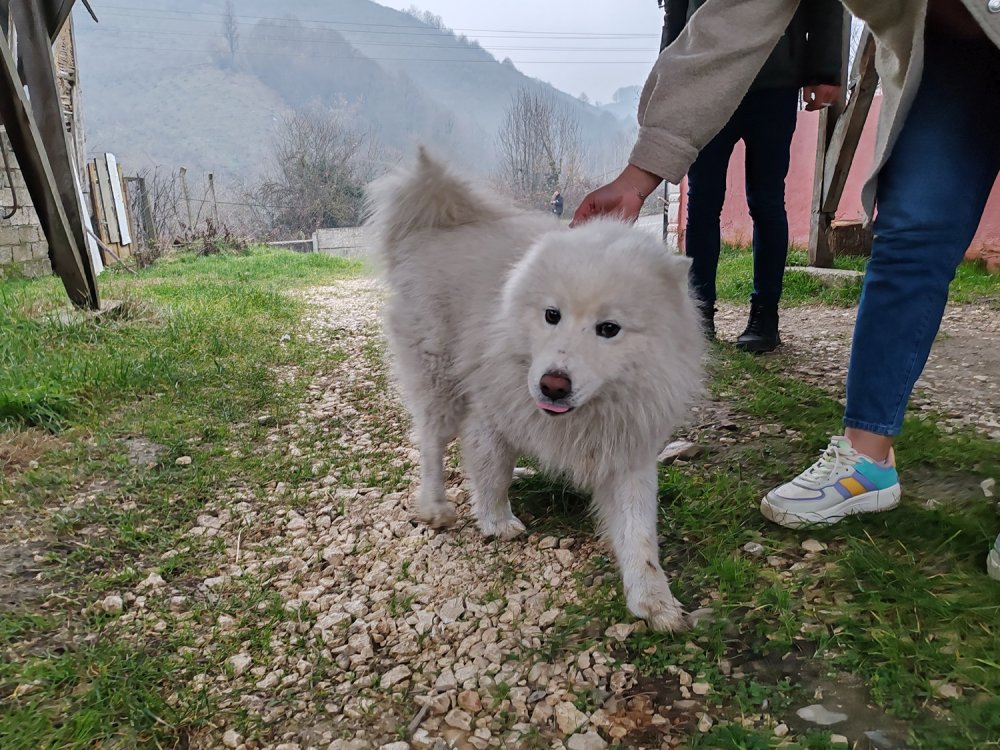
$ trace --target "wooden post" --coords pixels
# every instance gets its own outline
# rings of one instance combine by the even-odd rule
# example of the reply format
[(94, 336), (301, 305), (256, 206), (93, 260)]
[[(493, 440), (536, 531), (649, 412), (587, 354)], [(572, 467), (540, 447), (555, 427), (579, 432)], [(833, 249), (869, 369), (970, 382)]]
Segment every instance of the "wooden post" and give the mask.
[(187, 177), (187, 171), (185, 167), (181, 167), (179, 173), (182, 190), (182, 194), (185, 202), (188, 221), (188, 229), (193, 232), (194, 226), (194, 219), (190, 195), (188, 188)]
[(218, 230), (220, 223), (219, 210), (214, 181), (214, 173), (208, 173), (208, 181), (209, 191), (213, 205), (213, 211), (216, 230)]
[(878, 84), (878, 75), (875, 69), (875, 39), (866, 27), (861, 38), (851, 75), (851, 92), (849, 101), (843, 115), (837, 120), (827, 153), (824, 168), (823, 194), (821, 211), (833, 215), (839, 206), (849, 172)]
[(809, 243), (809, 266), (828, 268), (833, 266), (833, 259), (827, 239), (832, 214), (823, 212), (823, 187), (825, 180), (825, 166), (837, 119), (844, 110), (846, 102), (847, 77), (850, 53), (851, 26), (852, 18), (849, 12), (845, 10), (842, 45), (842, 95), (840, 101), (821, 111), (819, 116), (816, 159), (815, 160)]
[(148, 246), (158, 243), (158, 239), (150, 201), (147, 189), (146, 182), (144, 177), (136, 177), (136, 182), (139, 195), (140, 209), (144, 231), (145, 238)]
[[(61, 279), (71, 302), (80, 307), (98, 309), (100, 304), (95, 272), (87, 246), (73, 160), (64, 127), (49, 34), (49, 26), (43, 13), (49, 13), (55, 5), (18, 0), (10, 5), (18, 32), (18, 46), (25, 76), (23, 82), (6, 36), (0, 39), (0, 114), (48, 243), (53, 269)], [(30, 103), (25, 92), (25, 83), (30, 93)]]

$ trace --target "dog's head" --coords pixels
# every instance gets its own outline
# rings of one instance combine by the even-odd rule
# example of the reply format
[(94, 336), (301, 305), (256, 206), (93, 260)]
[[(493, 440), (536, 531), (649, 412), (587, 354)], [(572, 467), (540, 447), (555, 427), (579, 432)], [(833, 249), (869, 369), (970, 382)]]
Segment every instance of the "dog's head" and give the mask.
[[(527, 387), (537, 407), (554, 416), (583, 408), (594, 399), (612, 399), (634, 411), (663, 406), (642, 401), (663, 400), (658, 394), (690, 391), (700, 365), (702, 341), (687, 282), (689, 261), (666, 250), (656, 235), (615, 221), (599, 220), (570, 231), (556, 231), (543, 236), (512, 271), (504, 288), (502, 320), (507, 345), (528, 361)], [(676, 389), (667, 381), (675, 376), (684, 380), (684, 386)]]

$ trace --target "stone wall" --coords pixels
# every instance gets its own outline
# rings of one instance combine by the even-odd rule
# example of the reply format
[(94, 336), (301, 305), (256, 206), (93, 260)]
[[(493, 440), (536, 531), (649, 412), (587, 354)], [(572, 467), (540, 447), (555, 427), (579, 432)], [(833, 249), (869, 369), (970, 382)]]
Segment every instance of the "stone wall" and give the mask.
[[(32, 206), (21, 172), (14, 158), (9, 141), (5, 132), (0, 131), (11, 167), (12, 184), (8, 184), (7, 172), (0, 166), (0, 277), (19, 276), (34, 277), (51, 273), (47, 242), (42, 233), (37, 214)], [(13, 205), (15, 195), (19, 208), (10, 219), (3, 219)]]
[[(6, 134), (0, 126), (0, 137), (11, 167), (11, 180), (0, 162), (0, 278), (14, 276), (35, 277), (52, 273), (47, 245), (20, 170)], [(66, 126), (75, 155), (78, 169), (82, 169), (84, 147), (76, 57), (75, 32), (70, 18), (53, 47), (59, 78), (58, 82)], [(18, 209), (10, 219), (2, 219), (13, 208), (13, 195), (16, 195)]]

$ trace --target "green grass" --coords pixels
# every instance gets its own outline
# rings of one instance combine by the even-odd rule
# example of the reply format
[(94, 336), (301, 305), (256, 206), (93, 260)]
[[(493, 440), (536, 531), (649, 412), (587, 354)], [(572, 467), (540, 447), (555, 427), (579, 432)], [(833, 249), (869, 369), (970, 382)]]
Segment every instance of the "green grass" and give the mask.
[[(312, 370), (338, 357), (300, 339), (303, 305), (286, 294), (296, 288), (332, 282), (359, 271), (358, 265), (332, 258), (261, 249), (203, 257), (183, 252), (133, 277), (108, 272), (99, 279), (104, 298), (124, 300), (122, 307), (96, 320), (76, 314), (61, 322), (56, 313), (68, 307), (56, 279), (0, 283), (0, 448), (31, 432), (53, 434), (54, 446), (32, 467), (0, 478), (0, 505), (42, 535), (49, 554), (43, 577), (59, 594), (42, 602), (27, 588), (22, 605), (0, 615), (0, 748), (162, 747), (183, 743), (214, 717), (210, 698), (189, 680), (208, 661), (222, 662), (237, 644), (202, 653), (200, 666), (178, 656), (188, 637), (185, 628), (176, 622), (161, 635), (143, 634), (141, 646), (104, 636), (108, 615), (91, 614), (90, 603), (141, 580), (153, 566), (175, 586), (200, 579), (200, 560), (180, 538), (201, 510), (237, 477), (255, 492), (270, 485), (275, 474), (301, 472), (285, 455), (259, 455), (252, 448), (264, 432), (256, 417), (266, 412), (278, 424), (293, 414)], [(260, 610), (244, 628), (251, 649), (267, 650), (273, 621), (286, 617), (279, 605)], [(141, 437), (165, 447), (159, 466), (141, 470), (127, 461), (125, 437)], [(229, 611), (238, 618), (257, 601), (221, 602), (206, 617)], [(88, 485), (102, 487), (85, 505), (69, 506), (65, 502)], [(275, 372), (294, 365), (302, 377), (278, 380)], [(181, 455), (192, 456), (191, 465), (174, 465)], [(164, 552), (184, 548), (165, 560)], [(269, 596), (260, 584), (260, 602)]]
[[(790, 270), (785, 275), (782, 304), (788, 306), (820, 303), (841, 307), (856, 305), (860, 298), (861, 282), (830, 288), (806, 274)], [(748, 302), (752, 289), (752, 255), (747, 247), (725, 246), (720, 257), (717, 295), (720, 300), (742, 304)], [(993, 307), (1000, 307), (1000, 276), (986, 273), (983, 263), (967, 262), (960, 265), (950, 289), (950, 303), (985, 303)], [(839, 269), (864, 271), (867, 263), (865, 258), (842, 257), (835, 260), (834, 266)], [(792, 249), (787, 262), (789, 267), (807, 266), (807, 252)]]
[[(691, 747), (764, 748), (775, 746), (771, 728), (792, 708), (810, 703), (818, 675), (827, 672), (856, 674), (865, 682), (865, 696), (911, 727), (913, 748), (985, 748), (1000, 735), (1000, 588), (984, 574), (984, 560), (1000, 525), (995, 508), (984, 500), (977, 484), (983, 477), (1000, 476), (1000, 455), (995, 442), (972, 433), (944, 434), (931, 421), (907, 420), (897, 453), (906, 490), (903, 507), (889, 514), (848, 519), (834, 527), (796, 532), (766, 523), (756, 510), (762, 494), (814, 460), (840, 418), (842, 408), (822, 391), (782, 374), (779, 361), (742, 354), (726, 346), (719, 354), (713, 371), (713, 391), (725, 393), (744, 433), (754, 424), (777, 423), (799, 432), (799, 439), (765, 435), (740, 445), (712, 447), (712, 434), (705, 438), (709, 453), (688, 464), (661, 470), (661, 532), (664, 563), (676, 595), (691, 609), (708, 605), (715, 614), (684, 639), (642, 630), (631, 635), (623, 652), (648, 677), (672, 681), (667, 671), (679, 665), (714, 688), (708, 703), (719, 722), (709, 733), (693, 735)], [(568, 611), (540, 653), (546, 659), (602, 641), (580, 636), (588, 621), (597, 634), (611, 623), (630, 620), (611, 561), (597, 561), (594, 569), (605, 574), (603, 585), (583, 591), (583, 603)], [(544, 516), (543, 487), (550, 482), (549, 525), (573, 534), (580, 509), (568, 490), (540, 477), (517, 491), (514, 500)], [(729, 679), (720, 672), (719, 663), (774, 658), (801, 652), (800, 669), (788, 682), (746, 668), (753, 681)], [(818, 559), (806, 561), (798, 544), (810, 536), (830, 546)], [(817, 732), (784, 746), (817, 749), (829, 747), (829, 733)], [(941, 701), (934, 692), (936, 679), (962, 687), (963, 697)], [(732, 723), (747, 714), (764, 715), (759, 730)], [(750, 540), (764, 545), (764, 554), (754, 557), (741, 549)], [(771, 554), (787, 559), (780, 572), (766, 562)], [(938, 488), (953, 487), (947, 497)], [(941, 505), (924, 507), (931, 498)]]
[[(240, 594), (197, 603), (189, 614), (203, 624), (226, 613), (237, 621), (231, 633), (185, 656), (195, 637), (182, 620), (165, 613), (166, 630), (123, 641), (119, 624), (89, 606), (108, 594), (134, 587), (154, 566), (172, 586), (189, 587), (204, 579), (203, 558), (180, 537), (206, 505), (235, 482), (261, 498), (279, 475), (291, 488), (312, 481), (310, 469), (281, 451), (261, 453), (262, 415), (279, 427), (293, 417), (313, 373), (338, 359), (300, 337), (303, 308), (287, 292), (357, 273), (359, 268), (324, 257), (261, 250), (203, 258), (184, 253), (132, 277), (107, 274), (101, 281), (105, 297), (127, 302), (116, 316), (62, 323), (51, 314), (66, 303), (56, 280), (0, 283), (0, 450), (15, 437), (38, 434), (50, 439), (37, 465), (0, 478), (0, 507), (40, 533), (48, 558), (42, 580), (56, 595), (32, 598), (0, 616), (0, 748), (158, 747), (191, 744), (221, 716), (210, 695), (191, 680), (196, 674), (224, 674), (226, 658), (244, 648), (261, 664), (287, 619), (316, 617), (310, 611), (286, 612), (267, 580), (244, 579)], [(1000, 477), (997, 444), (971, 432), (943, 433), (932, 420), (907, 420), (897, 452), (906, 492), (903, 507), (889, 514), (847, 520), (832, 528), (793, 532), (766, 523), (756, 511), (761, 493), (814, 460), (843, 409), (827, 393), (784, 374), (779, 359), (751, 357), (719, 345), (710, 386), (733, 412), (741, 436), (763, 423), (795, 431), (722, 446), (711, 427), (699, 440), (708, 450), (694, 461), (663, 468), (660, 479), (662, 553), (674, 590), (688, 609), (708, 608), (713, 613), (683, 638), (638, 629), (623, 645), (607, 642), (605, 627), (629, 620), (612, 560), (597, 555), (574, 580), (582, 595), (545, 634), (540, 648), (510, 658), (555, 660), (583, 648), (601, 648), (638, 665), (643, 681), (636, 691), (674, 689), (678, 667), (712, 686), (704, 705), (716, 723), (706, 734), (687, 729), (690, 748), (774, 748), (773, 725), (810, 701), (827, 674), (850, 673), (863, 681), (863, 697), (909, 727), (912, 748), (952, 750), (995, 746), (1000, 726), (1000, 586), (983, 575), (984, 558), (1000, 523), (977, 485), (986, 476)], [(363, 366), (376, 377), (351, 396), (379, 417), (368, 453), (330, 452), (346, 486), (376, 486), (387, 493), (405, 488), (405, 467), (370, 458), (401, 439), (395, 407), (379, 395), (390, 386), (382, 370), (380, 345), (373, 337), (363, 351)], [(511, 503), (535, 533), (583, 537), (593, 532), (584, 497), (559, 480), (539, 474), (515, 482)], [(166, 447), (159, 466), (142, 470), (128, 463), (125, 437), (142, 437)], [(996, 299), (994, 281), (963, 265), (960, 292), (969, 299)], [(738, 289), (750, 256), (726, 250), (719, 288)], [(782, 747), (829, 750), (829, 731), (815, 731), (790, 738)], [(497, 563), (496, 598), (521, 574), (513, 562)], [(258, 718), (230, 709), (224, 720), (251, 738)], [(335, 667), (304, 642), (301, 648), (318, 678)], [(799, 545), (809, 535), (829, 545), (827, 551), (808, 559)], [(65, 503), (99, 479), (106, 483), (81, 507)], [(935, 693), (938, 680), (961, 687), (962, 697), (943, 700)], [(574, 698), (581, 710), (595, 710), (603, 696), (584, 692)], [(403, 616), (415, 602), (401, 595), (388, 602), (393, 615)], [(790, 297), (815, 302), (817, 291), (797, 290), (793, 279)], [(765, 547), (760, 556), (742, 550), (751, 540)], [(523, 746), (552, 744), (540, 732)], [(792, 672), (779, 668), (790, 654)], [(773, 568), (769, 555), (786, 561)]]

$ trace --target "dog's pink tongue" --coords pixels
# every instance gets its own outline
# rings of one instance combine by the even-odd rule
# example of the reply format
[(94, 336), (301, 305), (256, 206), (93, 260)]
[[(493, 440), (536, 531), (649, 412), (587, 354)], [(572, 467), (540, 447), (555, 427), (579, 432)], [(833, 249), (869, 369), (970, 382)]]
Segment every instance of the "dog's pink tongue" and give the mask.
[(543, 410), (554, 413), (564, 413), (570, 410), (568, 406), (551, 403), (536, 402), (536, 405)]

